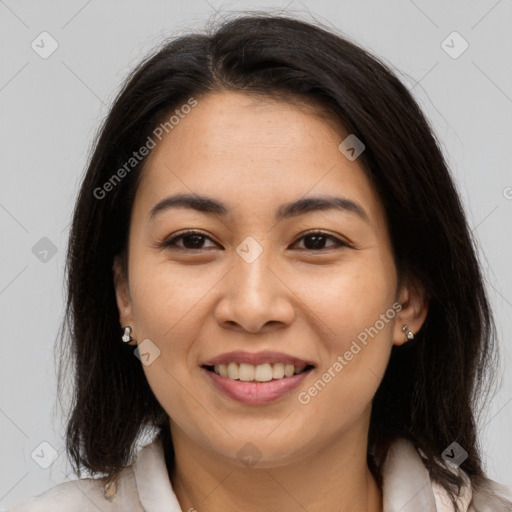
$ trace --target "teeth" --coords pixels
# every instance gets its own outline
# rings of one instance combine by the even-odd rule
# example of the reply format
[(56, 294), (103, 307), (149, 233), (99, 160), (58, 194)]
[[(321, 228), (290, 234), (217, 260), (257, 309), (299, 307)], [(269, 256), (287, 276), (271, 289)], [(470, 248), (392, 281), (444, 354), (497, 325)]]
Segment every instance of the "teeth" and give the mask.
[(228, 378), (233, 379), (235, 380), (239, 378), (239, 365), (236, 363), (229, 363), (227, 367), (227, 374)]
[(254, 365), (252, 365), (243, 363), (239, 365), (239, 379), (243, 381), (250, 381), (254, 380), (255, 373), (255, 369)]
[(245, 363), (239, 363), (232, 362), (228, 364), (214, 365), (214, 372), (219, 375), (235, 380), (265, 382), (275, 379), (279, 379), (285, 377), (289, 377), (301, 373), (305, 368), (305, 366), (294, 366), (293, 364), (275, 363), (274, 364), (266, 363), (258, 365), (253, 365)]
[(272, 369), (272, 377), (276, 379), (284, 377), (285, 372), (284, 371), (284, 364), (282, 363), (274, 363)]
[(260, 382), (264, 382), (272, 380), (273, 376), (273, 370), (271, 365), (267, 363), (268, 364), (265, 364), (259, 365), (255, 367), (255, 375), (254, 379)]
[(293, 374), (294, 376), (294, 365), (290, 364), (285, 364), (284, 369), (284, 373), (286, 377), (291, 377)]
[(226, 377), (228, 376), (227, 367), (228, 366), (224, 364), (220, 364), (222, 365), (215, 366), (215, 372), (220, 374), (221, 376)]

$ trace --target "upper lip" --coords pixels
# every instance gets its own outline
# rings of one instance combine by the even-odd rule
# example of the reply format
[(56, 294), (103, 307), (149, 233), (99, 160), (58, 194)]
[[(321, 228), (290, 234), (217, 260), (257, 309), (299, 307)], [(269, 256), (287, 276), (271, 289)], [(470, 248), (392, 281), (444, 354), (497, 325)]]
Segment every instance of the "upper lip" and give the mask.
[(311, 365), (316, 366), (312, 361), (306, 360), (284, 353), (272, 351), (263, 351), (255, 353), (252, 353), (244, 351), (233, 351), (231, 352), (222, 354), (206, 361), (200, 366), (213, 366), (223, 364), (228, 364), (232, 362), (258, 365), (266, 363), (275, 363), (292, 364), (298, 367)]

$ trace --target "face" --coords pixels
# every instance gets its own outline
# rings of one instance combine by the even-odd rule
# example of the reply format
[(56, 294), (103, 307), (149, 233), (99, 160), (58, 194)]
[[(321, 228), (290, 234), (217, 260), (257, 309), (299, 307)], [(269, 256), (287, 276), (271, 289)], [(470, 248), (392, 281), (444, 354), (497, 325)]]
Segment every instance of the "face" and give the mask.
[[(129, 237), (128, 276), (124, 276), (116, 265), (116, 289), (121, 325), (130, 325), (147, 363), (142, 366), (153, 392), (170, 417), (172, 434), (237, 465), (245, 451), (258, 450), (261, 467), (283, 464), (311, 455), (330, 445), (333, 439), (352, 439), (367, 435), (371, 402), (385, 370), (393, 343), (400, 344), (406, 339), (401, 329), (404, 322), (416, 333), (426, 315), (412, 289), (397, 286), (397, 276), (384, 209), (357, 159), (350, 162), (338, 148), (349, 133), (305, 107), (228, 92), (201, 97), (196, 107), (167, 134), (149, 156), (134, 202)], [(168, 199), (180, 194), (206, 197), (208, 201), (176, 202)]]

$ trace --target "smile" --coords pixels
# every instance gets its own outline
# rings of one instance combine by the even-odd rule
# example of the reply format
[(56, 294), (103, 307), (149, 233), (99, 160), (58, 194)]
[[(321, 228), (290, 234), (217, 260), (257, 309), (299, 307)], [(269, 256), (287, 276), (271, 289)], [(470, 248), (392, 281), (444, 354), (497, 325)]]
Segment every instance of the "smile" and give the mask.
[(229, 364), (222, 364), (211, 366), (206, 366), (206, 369), (213, 372), (218, 375), (233, 380), (238, 380), (246, 382), (266, 382), (278, 379), (288, 378), (313, 368), (313, 366), (309, 365), (295, 366), (289, 363), (267, 363), (255, 365), (244, 363), (229, 362)]
[[(249, 405), (263, 405), (275, 402), (288, 396), (309, 376), (315, 366), (295, 367), (290, 364), (276, 363), (272, 364), (266, 363), (255, 366), (244, 363), (231, 363), (219, 365), (212, 366), (200, 366), (214, 390), (221, 392), (221, 395), (237, 402)], [(226, 376), (221, 375), (221, 370)], [(267, 380), (255, 380), (263, 378)], [(264, 368), (258, 370), (259, 366)], [(228, 376), (231, 372), (232, 377)], [(269, 378), (272, 373), (272, 379)]]

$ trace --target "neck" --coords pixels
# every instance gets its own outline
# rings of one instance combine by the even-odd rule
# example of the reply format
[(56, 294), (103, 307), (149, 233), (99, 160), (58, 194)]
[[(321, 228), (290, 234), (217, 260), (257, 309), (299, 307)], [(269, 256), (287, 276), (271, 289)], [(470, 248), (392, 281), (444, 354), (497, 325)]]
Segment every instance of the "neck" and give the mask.
[(223, 510), (243, 510), (247, 512), (305, 512), (323, 512), (327, 510), (335, 512), (382, 512), (382, 493), (367, 465), (367, 438), (358, 434), (339, 437), (322, 450), (317, 450), (314, 455), (286, 465), (258, 467), (258, 463), (251, 467), (241, 467), (202, 447), (190, 440), (181, 429), (171, 422), (171, 429), (175, 454), (174, 463), (170, 471), (170, 478), (181, 508), (185, 511), (216, 512)]

